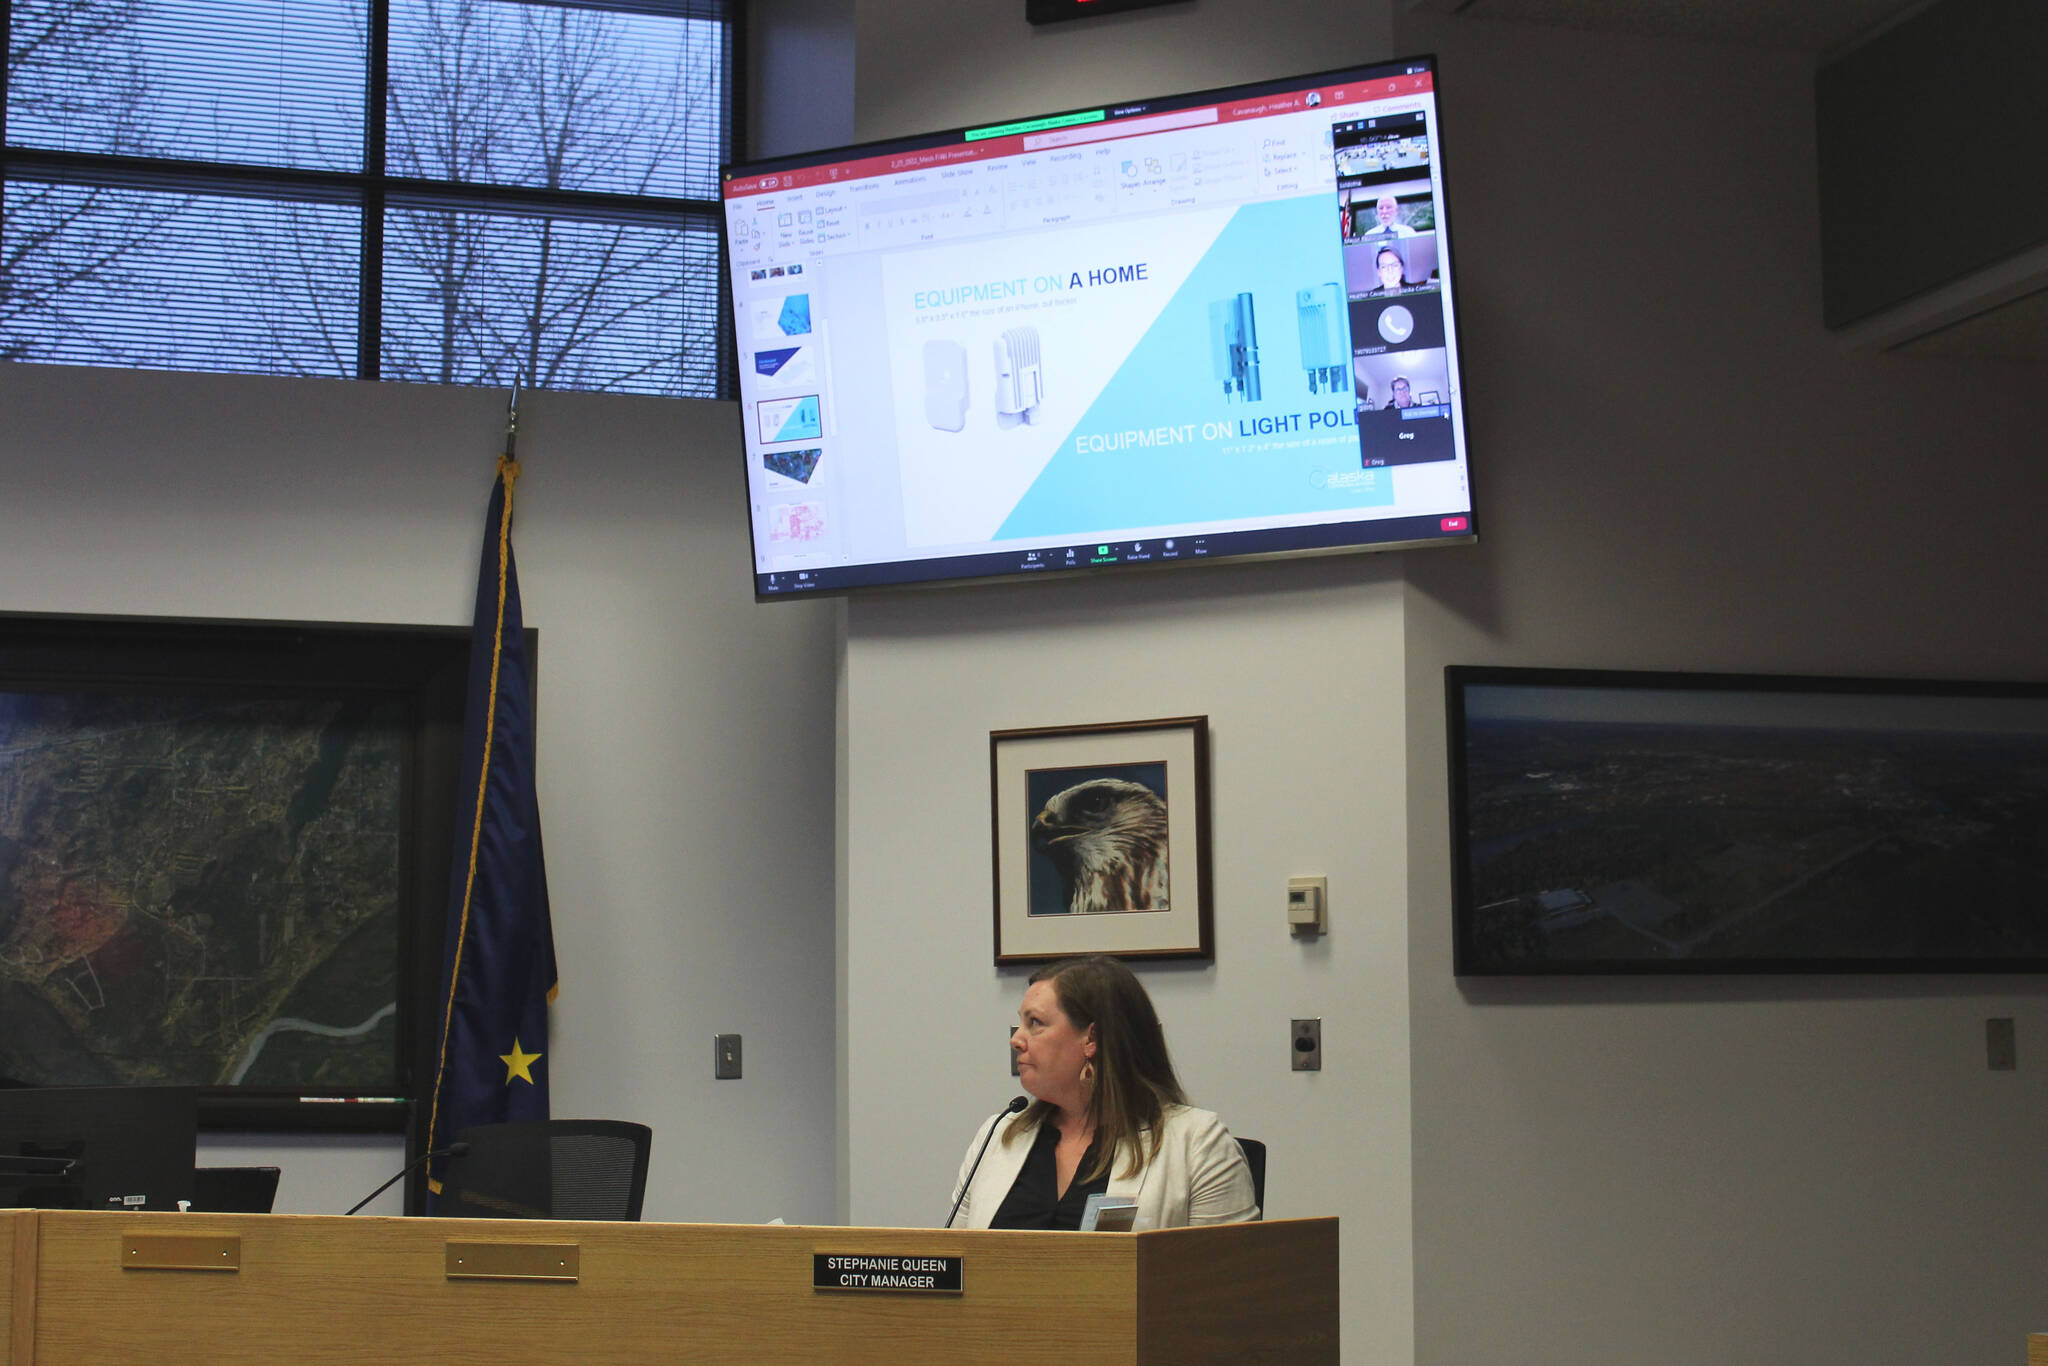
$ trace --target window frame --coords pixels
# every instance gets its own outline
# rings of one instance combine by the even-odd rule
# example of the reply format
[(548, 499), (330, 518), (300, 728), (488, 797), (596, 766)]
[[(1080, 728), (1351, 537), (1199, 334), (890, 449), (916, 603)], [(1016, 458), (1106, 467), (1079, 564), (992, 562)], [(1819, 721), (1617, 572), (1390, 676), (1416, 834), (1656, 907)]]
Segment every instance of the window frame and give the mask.
[[(381, 380), (384, 316), (384, 233), (386, 210), (392, 200), (440, 211), (556, 213), (579, 220), (710, 232), (717, 242), (714, 397), (727, 400), (737, 394), (736, 359), (730, 336), (731, 306), (722, 199), (614, 193), (424, 179), (389, 175), (386, 160), (391, 0), (365, 0), (367, 30), (361, 171), (337, 171), (230, 162), (54, 150), (10, 145), (7, 127), (9, 96), (6, 66), (0, 63), (0, 188), (17, 180), (254, 198), (282, 204), (307, 201), (350, 204), (359, 212), (359, 252), (356, 359), (352, 380)], [(725, 25), (723, 163), (732, 161), (744, 145), (746, 0), (530, 0), (553, 7), (712, 20)], [(13, 41), (14, 0), (0, 0), (0, 37)], [(507, 5), (529, 0), (493, 0)]]

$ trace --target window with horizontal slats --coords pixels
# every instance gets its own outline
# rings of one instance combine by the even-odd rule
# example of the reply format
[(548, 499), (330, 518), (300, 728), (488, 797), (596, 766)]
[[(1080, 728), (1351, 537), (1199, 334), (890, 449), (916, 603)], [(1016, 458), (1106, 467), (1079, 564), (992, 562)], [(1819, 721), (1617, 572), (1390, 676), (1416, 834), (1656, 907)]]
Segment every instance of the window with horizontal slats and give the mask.
[(507, 385), (516, 374), (541, 387), (667, 393), (710, 393), (717, 383), (717, 316), (699, 307), (687, 282), (718, 278), (719, 246), (716, 230), (526, 214), (491, 214), (393, 206), (386, 215), (383, 373), (389, 378), (430, 382)]
[(268, 198), (17, 180), (6, 183), (4, 209), (9, 236), (50, 242), (46, 252), (21, 252), (0, 307), (0, 357), (58, 363), (329, 376), (348, 374), (357, 349), (356, 278), (360, 209), (334, 204), (295, 204)]
[(0, 359), (476, 384), (511, 384), (708, 397), (730, 392), (723, 347), (717, 173), (728, 152), (732, 34), (725, 0), (0, 0), (8, 31), (0, 201)]

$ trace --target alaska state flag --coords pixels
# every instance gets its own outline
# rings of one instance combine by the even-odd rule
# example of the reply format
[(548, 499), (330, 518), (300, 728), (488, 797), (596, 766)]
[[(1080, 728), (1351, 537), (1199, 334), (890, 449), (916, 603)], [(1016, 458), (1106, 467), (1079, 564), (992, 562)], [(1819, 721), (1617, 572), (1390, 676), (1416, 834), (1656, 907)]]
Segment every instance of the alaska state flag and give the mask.
[[(510, 533), (518, 463), (501, 457), (487, 515), (475, 612), (446, 926), (442, 1006), (432, 1026), (439, 1033), (437, 1067), (427, 1108), (426, 1151), (438, 1150), (471, 1125), (548, 1118), (547, 1008), (558, 987), (534, 776), (533, 671), (526, 644)], [(429, 1163), (429, 1189), (440, 1193), (443, 1158)]]

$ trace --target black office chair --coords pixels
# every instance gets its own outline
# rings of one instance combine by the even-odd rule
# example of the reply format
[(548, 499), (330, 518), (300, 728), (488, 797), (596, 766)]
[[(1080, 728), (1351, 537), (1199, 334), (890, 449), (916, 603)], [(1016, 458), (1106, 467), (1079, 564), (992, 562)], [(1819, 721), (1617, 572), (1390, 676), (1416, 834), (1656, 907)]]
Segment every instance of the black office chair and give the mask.
[(1237, 1141), (1244, 1154), (1251, 1171), (1255, 1193), (1255, 1201), (1260, 1211), (1259, 1218), (1264, 1219), (1267, 1151), (1265, 1142), (1238, 1137)]
[(455, 1140), (471, 1145), (467, 1153), (449, 1160), (432, 1213), (442, 1217), (553, 1219), (638, 1221), (641, 1215), (651, 1148), (651, 1129), (638, 1123), (604, 1120), (543, 1120), (479, 1126), (456, 1133)]

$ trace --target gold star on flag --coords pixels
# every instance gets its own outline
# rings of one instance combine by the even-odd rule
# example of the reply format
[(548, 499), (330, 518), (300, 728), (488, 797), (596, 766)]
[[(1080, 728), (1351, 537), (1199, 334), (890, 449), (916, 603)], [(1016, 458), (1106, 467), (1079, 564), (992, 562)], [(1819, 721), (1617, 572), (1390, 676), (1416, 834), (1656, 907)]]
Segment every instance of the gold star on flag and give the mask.
[(505, 1063), (507, 1068), (506, 1084), (508, 1085), (516, 1078), (523, 1079), (529, 1084), (535, 1084), (530, 1071), (531, 1064), (541, 1057), (540, 1053), (525, 1053), (522, 1049), (519, 1040), (515, 1037), (513, 1049), (510, 1054), (500, 1056), (501, 1061)]

